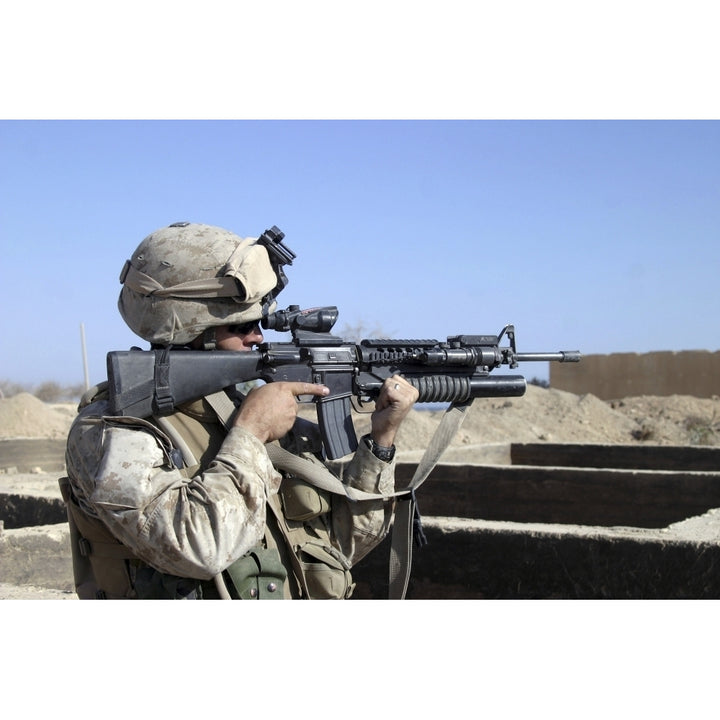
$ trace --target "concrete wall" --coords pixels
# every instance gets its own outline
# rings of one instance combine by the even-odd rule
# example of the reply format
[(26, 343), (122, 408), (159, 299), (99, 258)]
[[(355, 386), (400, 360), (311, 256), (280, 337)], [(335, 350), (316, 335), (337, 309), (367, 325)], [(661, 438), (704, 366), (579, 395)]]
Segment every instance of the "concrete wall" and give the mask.
[(720, 351), (698, 351), (640, 353), (621, 353), (605, 355), (583, 355), (581, 363), (550, 363), (550, 384), (553, 388), (579, 394), (590, 393), (603, 400), (619, 399), (624, 397), (644, 395), (666, 396), (676, 394), (707, 397), (720, 394)]

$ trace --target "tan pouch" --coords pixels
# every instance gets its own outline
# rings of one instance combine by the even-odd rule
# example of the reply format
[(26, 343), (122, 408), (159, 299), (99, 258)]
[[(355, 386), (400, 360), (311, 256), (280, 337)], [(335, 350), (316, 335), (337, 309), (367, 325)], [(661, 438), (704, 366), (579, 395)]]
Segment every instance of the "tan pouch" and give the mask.
[(353, 582), (349, 566), (340, 553), (333, 548), (311, 540), (298, 548), (298, 554), (310, 599), (346, 599), (351, 596), (355, 586)]
[(72, 493), (68, 478), (60, 478), (59, 482), (62, 494), (66, 504), (70, 531), (74, 578), (78, 599), (112, 599), (135, 598), (136, 596), (130, 577), (127, 561), (138, 559), (131, 550), (114, 538), (101, 521), (88, 515), (81, 509)]
[(329, 511), (330, 507), (329, 495), (326, 491), (317, 489), (299, 478), (289, 476), (284, 478), (279, 491), (285, 515), (290, 520), (303, 522), (314, 518)]

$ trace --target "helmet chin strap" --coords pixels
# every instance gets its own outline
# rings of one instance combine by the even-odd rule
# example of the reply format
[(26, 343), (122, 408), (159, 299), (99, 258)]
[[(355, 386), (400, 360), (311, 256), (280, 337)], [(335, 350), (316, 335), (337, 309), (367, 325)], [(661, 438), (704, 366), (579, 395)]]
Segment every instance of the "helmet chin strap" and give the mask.
[(215, 327), (210, 327), (205, 329), (203, 333), (202, 338), (203, 350), (216, 350), (216, 331)]

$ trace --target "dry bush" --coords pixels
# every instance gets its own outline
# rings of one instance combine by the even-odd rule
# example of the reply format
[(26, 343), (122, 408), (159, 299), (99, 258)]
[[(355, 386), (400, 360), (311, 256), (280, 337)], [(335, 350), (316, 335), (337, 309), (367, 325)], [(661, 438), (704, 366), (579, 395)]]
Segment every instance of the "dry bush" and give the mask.
[(45, 381), (35, 386), (30, 385), (7, 380), (0, 380), (0, 398), (9, 398), (23, 393), (27, 393), (33, 395), (40, 400), (46, 403), (52, 403), (77, 402), (80, 398), (84, 391), (84, 384), (66, 385), (61, 385), (54, 381)]

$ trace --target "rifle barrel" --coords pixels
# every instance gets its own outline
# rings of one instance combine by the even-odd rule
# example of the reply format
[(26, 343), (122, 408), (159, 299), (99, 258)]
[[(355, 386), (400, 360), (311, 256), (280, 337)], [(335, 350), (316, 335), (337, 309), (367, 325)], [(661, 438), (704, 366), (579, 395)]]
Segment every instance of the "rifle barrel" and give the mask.
[(581, 352), (576, 350), (574, 351), (563, 351), (547, 353), (518, 353), (514, 356), (517, 362), (547, 361), (568, 362), (579, 362), (581, 358)]

